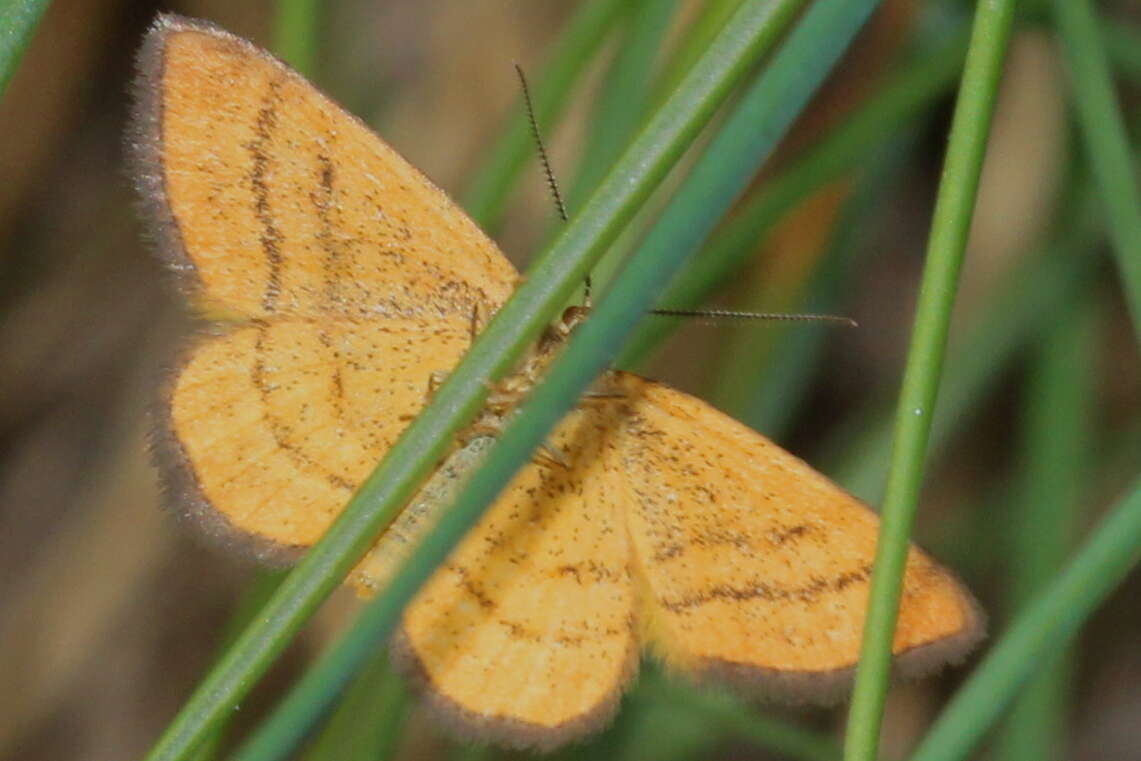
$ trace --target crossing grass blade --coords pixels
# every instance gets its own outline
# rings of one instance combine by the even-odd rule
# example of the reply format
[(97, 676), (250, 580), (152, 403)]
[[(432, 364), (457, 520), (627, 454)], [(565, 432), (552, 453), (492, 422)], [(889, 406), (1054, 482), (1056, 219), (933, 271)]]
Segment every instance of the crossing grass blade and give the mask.
[(980, 4), (977, 8), (936, 203), (905, 372), (897, 408), (891, 465), (882, 508), (879, 540), (871, 584), (863, 647), (855, 681), (845, 743), (845, 761), (874, 761), (877, 755), (891, 661), (892, 644), (901, 591), (901, 582), (922, 479), (946, 347), (948, 330), (999, 82), (1014, 15), (1014, 0)]
[[(527, 279), (494, 318), (453, 373), (436, 392), (430, 406), (407, 428), (378, 469), (368, 478), (335, 523), (289, 575), (253, 625), (247, 629), (202, 683), (150, 752), (148, 759), (184, 759), (207, 733), (227, 716), (296, 632), (400, 510), (441, 457), (454, 436), (484, 404), (488, 382), (505, 374), (579, 285), (587, 271), (759, 57), (777, 38), (797, 6), (796, 2), (750, 4), (741, 9), (671, 99), (661, 107), (587, 205), (531, 268)], [(379, 623), (380, 633), (363, 639), (359, 657), (328, 662), (335, 678), (322, 673), (301, 685), (315, 686), (319, 697), (307, 696), (296, 701), (307, 721), (267, 722), (263, 737), (275, 738), (263, 748), (253, 745), (249, 757), (274, 757), (292, 747), (393, 624), (402, 607), (478, 515), (478, 511), (450, 513), (401, 575), (369, 609)]]

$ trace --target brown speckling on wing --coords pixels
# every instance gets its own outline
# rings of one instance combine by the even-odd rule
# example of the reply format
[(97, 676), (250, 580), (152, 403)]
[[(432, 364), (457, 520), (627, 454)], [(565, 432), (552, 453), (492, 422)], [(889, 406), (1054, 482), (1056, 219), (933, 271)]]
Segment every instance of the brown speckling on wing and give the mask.
[(561, 424), (550, 440), (566, 457), (569, 468), (531, 466), (523, 470), (406, 610), (398, 651), (416, 677), (428, 687), (430, 701), (469, 735), (546, 749), (602, 726), (610, 719), (637, 664), (638, 638), (628, 539), (626, 533), (621, 453), (613, 448), (608, 429), (613, 420), (600, 420), (597, 414), (578, 411)]
[[(830, 701), (842, 695), (858, 657), (879, 518), (866, 506), (772, 442), (694, 397), (628, 374), (615, 373), (612, 380), (631, 400), (632, 411), (622, 428), (625, 471), (635, 498), (626, 511), (640, 580), (646, 596), (649, 644), (670, 664), (691, 672), (716, 674), (767, 695), (792, 701)], [(953, 576), (916, 547), (909, 554), (894, 650), (911, 664), (937, 666), (962, 657), (983, 635), (982, 615), (969, 593)], [(923, 655), (936, 650), (940, 656), (936, 664)]]
[(472, 314), (492, 315), (513, 290), (517, 272), (492, 242), (437, 188), (357, 120), (264, 50), (209, 24), (163, 15), (151, 30), (141, 52), (131, 135), (136, 175), (157, 246), (204, 317), (222, 320), (188, 349), (169, 384), (155, 439), (156, 455), (185, 511), (206, 523), (212, 533), (248, 538), (259, 557), (282, 558), (315, 541), (425, 400), (431, 374), (450, 371), (470, 342)]
[(140, 59), (142, 85), (157, 89), (157, 96), (140, 97), (134, 118), (134, 145), (140, 183), (167, 257), (188, 276), (184, 280), (210, 308), (244, 317), (338, 315), (352, 317), (470, 315), (474, 305), (492, 313), (513, 291), (517, 273), (492, 242), (439, 190), (367, 128), (270, 55), (243, 40), (215, 28), (165, 16), (152, 31)]
[(426, 399), (427, 377), (433, 369), (449, 370), (470, 343), (469, 326), (464, 319), (439, 317), (433, 333), (427, 335), (416, 320), (393, 318), (369, 321), (285, 319), (252, 322), (204, 339), (192, 348), (171, 387), (168, 424), (171, 438), (177, 442), (198, 497), (221, 513), (235, 530), (286, 546), (314, 544)]

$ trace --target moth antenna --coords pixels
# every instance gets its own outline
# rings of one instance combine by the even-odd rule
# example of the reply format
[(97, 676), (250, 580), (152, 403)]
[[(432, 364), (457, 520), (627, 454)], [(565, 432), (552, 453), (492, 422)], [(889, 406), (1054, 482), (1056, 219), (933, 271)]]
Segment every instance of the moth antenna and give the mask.
[(704, 318), (738, 320), (802, 321), (834, 322), (849, 327), (858, 327), (858, 323), (850, 317), (838, 315), (808, 313), (804, 314), (790, 313), (764, 313), (718, 309), (700, 310), (676, 309), (654, 309), (649, 313), (659, 316)]
[(551, 165), (539, 128), (527, 80), (521, 65), (516, 62), (514, 66), (520, 82), (526, 110), (533, 138), (535, 142), (544, 171), (548, 186), (555, 202), (560, 217), (563, 222), (568, 221), (569, 217), (559, 186)]
[[(564, 223), (570, 219), (561, 191), (542, 137), (535, 112), (528, 82), (524, 71), (520, 64), (516, 62), (514, 66), (520, 82), (525, 107), (533, 138), (535, 142), (548, 186), (555, 203), (559, 216)], [(588, 308), (592, 305), (592, 283), (589, 273), (584, 279), (584, 306)]]

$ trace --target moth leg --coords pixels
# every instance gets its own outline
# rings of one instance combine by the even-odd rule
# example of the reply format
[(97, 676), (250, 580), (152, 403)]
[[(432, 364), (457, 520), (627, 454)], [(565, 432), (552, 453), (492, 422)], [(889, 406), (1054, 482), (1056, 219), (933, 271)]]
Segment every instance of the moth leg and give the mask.
[[(435, 393), (442, 384), (448, 375), (448, 371), (440, 370), (436, 370), (429, 374), (424, 393), (424, 400), (426, 404), (433, 398)], [(419, 410), (405, 413), (398, 416), (399, 420), (405, 422), (411, 421), (419, 414)]]

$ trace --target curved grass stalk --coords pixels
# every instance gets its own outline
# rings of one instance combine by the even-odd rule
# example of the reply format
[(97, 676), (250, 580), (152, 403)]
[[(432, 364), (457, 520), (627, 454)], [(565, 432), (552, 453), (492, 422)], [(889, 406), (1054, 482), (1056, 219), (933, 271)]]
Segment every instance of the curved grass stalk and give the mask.
[(915, 324), (897, 410), (892, 463), (885, 493), (862, 648), (847, 726), (845, 761), (872, 761), (876, 759), (891, 662), (893, 639), (911, 530), (915, 517), (946, 346), (946, 339), (991, 120), (1014, 13), (1014, 0), (998, 0), (978, 3), (928, 245), (927, 261), (920, 287)]
[[(438, 389), (429, 407), (408, 427), (383, 462), (363, 484), (338, 519), (286, 579), (260, 615), (207, 676), (147, 756), (150, 761), (184, 759), (207, 733), (231, 712), (292, 637), (397, 514), (446, 451), (454, 435), (479, 411), (487, 394), (487, 382), (506, 374), (579, 284), (595, 259), (602, 253), (761, 54), (773, 44), (799, 5), (797, 0), (774, 3), (752, 3), (744, 6), (672, 97), (651, 120), (584, 209), (532, 267), (528, 278), (498, 313), (447, 381)], [(372, 652), (415, 591), (479, 515), (479, 510), (449, 513), (386, 592), (367, 610), (379, 623), (381, 633), (367, 639), (361, 660)], [(314, 707), (311, 696), (300, 701), (313, 718), (355, 671), (356, 661), (335, 667), (338, 683), (332, 688), (319, 684), (324, 703)], [(310, 723), (289, 728), (295, 741)]]

